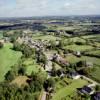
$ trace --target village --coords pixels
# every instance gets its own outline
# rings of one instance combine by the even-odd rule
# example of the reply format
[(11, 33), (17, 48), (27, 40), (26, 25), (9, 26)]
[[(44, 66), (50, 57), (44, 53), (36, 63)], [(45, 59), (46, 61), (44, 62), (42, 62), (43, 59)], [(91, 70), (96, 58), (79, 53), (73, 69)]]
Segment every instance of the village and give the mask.
[[(66, 50), (64, 47), (63, 49), (64, 43), (65, 42), (61, 40), (63, 39), (58, 36), (57, 35), (57, 39), (54, 34), (50, 35), (47, 35), (49, 39), (38, 39), (37, 40), (35, 35), (35, 39), (31, 32), (29, 35), (29, 30), (22, 32), (21, 36), (19, 36), (13, 41), (10, 40), (13, 38), (9, 37), (4, 37), (0, 40), (0, 44), (2, 44), (2, 46), (6, 44), (13, 43), (13, 44), (18, 43), (17, 47), (15, 45), (15, 48), (19, 47), (18, 45), (27, 45), (26, 47), (31, 48), (29, 49), (34, 49), (37, 54), (37, 56), (33, 59), (37, 59), (38, 60), (37, 64), (39, 64), (41, 71), (46, 72), (47, 76), (46, 80), (59, 78), (61, 82), (62, 79), (62, 83), (64, 81), (67, 85), (62, 86), (62, 88), (67, 88), (69, 89), (70, 87), (70, 85), (74, 85), (74, 82), (76, 82), (76, 86), (74, 87), (73, 88), (74, 92), (76, 91), (75, 95), (76, 94), (79, 94), (81, 98), (82, 95), (83, 97), (84, 98), (86, 98), (85, 96), (87, 95), (87, 97), (88, 98), (95, 98), (92, 100), (99, 100), (100, 96), (100, 93), (97, 88), (100, 87), (100, 83), (97, 81), (91, 78), (86, 75), (85, 74), (85, 73), (88, 74), (88, 71), (83, 70), (86, 69), (90, 70), (93, 69), (94, 65), (95, 64), (91, 61), (86, 60), (80, 61), (76, 63), (72, 63), (68, 60), (66, 59), (67, 57), (72, 55), (76, 57), (79, 59), (83, 56), (85, 55), (84, 52), (79, 50), (75, 51), (71, 50)], [(62, 94), (61, 93), (59, 97), (55, 97), (59, 94), (60, 89), (55, 89), (58, 87), (54, 86), (50, 85), (50, 86), (46, 88), (46, 86), (42, 92), (41, 93), (41, 97), (40, 95), (39, 100), (61, 100), (62, 96)], [(74, 98), (74, 96), (68, 95), (67, 94), (67, 89), (66, 90), (66, 96), (63, 97), (68, 98)], [(78, 88), (77, 84), (78, 85), (77, 81), (81, 82), (78, 84), (80, 84)], [(53, 41), (51, 37), (51, 35), (54, 39)], [(37, 37), (41, 36), (40, 33)], [(99, 49), (99, 47), (95, 47), (98, 49)], [(58, 83), (56, 82), (58, 85), (59, 81), (58, 80)], [(70, 40), (67, 41), (70, 42)], [(20, 50), (19, 48), (18, 51)], [(26, 57), (25, 59), (27, 60)], [(34, 64), (33, 66), (35, 67)], [(17, 84), (16, 81), (15, 83)], [(82, 84), (80, 83), (83, 82)], [(74, 99), (77, 100), (79, 99)], [(42, 36), (44, 36), (43, 34)], [(68, 39), (70, 39), (69, 37)], [(23, 48), (25, 49), (27, 48)], [(28, 52), (27, 50), (26, 52)], [(42, 56), (41, 54), (42, 52)], [(79, 65), (79, 69), (78, 67)], [(67, 98), (66, 100), (68, 100)], [(34, 69), (33, 70), (34, 72)], [(83, 71), (85, 72), (82, 72)], [(58, 98), (60, 99), (57, 99)]]

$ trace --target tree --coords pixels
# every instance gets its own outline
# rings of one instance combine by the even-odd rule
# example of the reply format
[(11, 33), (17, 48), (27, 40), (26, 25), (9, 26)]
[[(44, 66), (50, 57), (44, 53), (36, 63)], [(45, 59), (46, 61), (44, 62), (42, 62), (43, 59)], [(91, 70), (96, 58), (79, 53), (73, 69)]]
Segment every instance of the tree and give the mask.
[(4, 43), (0, 42), (0, 48), (3, 48), (3, 44)]
[(14, 42), (13, 47), (13, 49), (17, 51), (21, 51), (22, 47), (21, 46), (18, 42)]
[(55, 49), (56, 48), (56, 44), (55, 41), (51, 40), (53, 41), (50, 41), (51, 47), (50, 45), (51, 49)]
[(52, 64), (52, 75), (55, 76), (56, 76), (56, 69), (54, 61)]
[(50, 88), (54, 88), (55, 86), (55, 80), (52, 78), (47, 79), (44, 83), (44, 87), (46, 91), (49, 91)]
[(63, 48), (64, 44), (64, 42), (65, 41), (61, 40), (60, 39), (58, 47), (61, 48)]
[(8, 81), (12, 81), (15, 77), (15, 73), (12, 71), (8, 71), (5, 76), (5, 79)]
[(89, 76), (90, 72), (91, 74), (92, 69), (90, 68), (84, 68), (83, 71), (84, 74), (88, 76)]
[(18, 74), (25, 75), (26, 69), (25, 67), (20, 67), (18, 71)]
[(100, 86), (98, 85), (96, 85), (95, 89), (96, 91), (100, 91)]
[(44, 52), (38, 52), (37, 55), (37, 62), (40, 63), (44, 64), (44, 68), (45, 66), (45, 65), (47, 62), (47, 58), (45, 54), (42, 53)]
[(24, 44), (19, 44), (18, 42), (14, 42), (14, 44), (13, 49), (17, 51), (21, 51), (24, 55), (26, 57), (30, 57), (30, 56), (34, 57), (35, 55), (35, 49), (29, 47), (28, 45)]
[(76, 67), (84, 67), (85, 63), (84, 61), (80, 61), (79, 62), (78, 61), (76, 65), (78, 66)]

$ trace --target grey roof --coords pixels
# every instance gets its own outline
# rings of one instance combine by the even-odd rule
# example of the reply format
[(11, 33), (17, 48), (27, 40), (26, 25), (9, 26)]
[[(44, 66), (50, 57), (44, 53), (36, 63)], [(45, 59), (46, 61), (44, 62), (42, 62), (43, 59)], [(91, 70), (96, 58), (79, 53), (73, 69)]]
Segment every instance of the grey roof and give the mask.
[(94, 94), (94, 100), (100, 100), (100, 92), (98, 92)]

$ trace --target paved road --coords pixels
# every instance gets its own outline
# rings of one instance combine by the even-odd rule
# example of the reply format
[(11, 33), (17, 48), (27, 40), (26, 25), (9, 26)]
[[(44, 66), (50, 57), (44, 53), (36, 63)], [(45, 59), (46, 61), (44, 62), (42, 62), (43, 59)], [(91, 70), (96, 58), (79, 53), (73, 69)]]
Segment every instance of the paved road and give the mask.
[(81, 77), (82, 77), (86, 80), (91, 82), (92, 83), (96, 85), (100, 85), (100, 83), (97, 82), (85, 76), (81, 75)]

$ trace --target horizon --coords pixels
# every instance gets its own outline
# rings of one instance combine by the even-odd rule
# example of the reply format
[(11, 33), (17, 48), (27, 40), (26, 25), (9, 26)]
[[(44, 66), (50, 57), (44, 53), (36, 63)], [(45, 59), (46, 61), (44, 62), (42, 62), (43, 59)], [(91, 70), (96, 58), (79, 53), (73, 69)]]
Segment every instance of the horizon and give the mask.
[(93, 15), (56, 15), (58, 16), (54, 15), (50, 15), (38, 16), (19, 16), (15, 17), (11, 16), (7, 17), (0, 17), (0, 19), (15, 18), (39, 18), (52, 17), (100, 17), (100, 14), (96, 15), (97, 14)]

